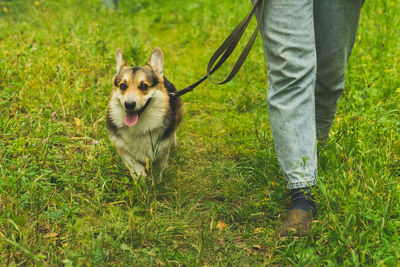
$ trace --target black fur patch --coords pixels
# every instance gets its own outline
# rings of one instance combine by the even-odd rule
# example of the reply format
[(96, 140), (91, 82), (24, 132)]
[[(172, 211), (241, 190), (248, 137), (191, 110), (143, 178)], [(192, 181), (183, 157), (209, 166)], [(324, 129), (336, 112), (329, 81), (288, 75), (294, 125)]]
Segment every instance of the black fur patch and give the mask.
[(159, 80), (157, 76), (156, 75), (152, 69), (151, 85), (152, 84), (151, 86), (153, 87), (159, 84)]
[(114, 80), (114, 86), (117, 87), (119, 86), (120, 81), (120, 77), (116, 76)]
[(142, 68), (142, 70), (145, 74), (146, 76), (146, 80), (150, 83), (150, 87), (153, 87), (159, 84), (159, 80), (157, 76), (154, 71), (150, 68)]
[(135, 73), (142, 68), (139, 67), (133, 67), (132, 69), (131, 67), (132, 73), (132, 74), (136, 74)]
[(121, 135), (118, 132), (118, 128), (114, 122), (113, 121), (110, 114), (110, 111), (108, 111), (107, 114), (106, 122), (107, 124), (107, 128), (110, 132), (111, 133), (114, 135), (119, 137)]
[[(181, 122), (182, 118), (182, 103), (180, 97), (170, 97), (169, 100), (169, 104), (170, 108), (165, 118), (165, 125), (167, 126), (161, 139), (165, 139), (170, 137), (173, 132), (175, 132), (176, 129), (179, 123)], [(167, 90), (168, 93), (178, 92), (177, 91), (175, 87), (172, 83), (168, 81), (166, 77), (164, 77), (164, 85)]]

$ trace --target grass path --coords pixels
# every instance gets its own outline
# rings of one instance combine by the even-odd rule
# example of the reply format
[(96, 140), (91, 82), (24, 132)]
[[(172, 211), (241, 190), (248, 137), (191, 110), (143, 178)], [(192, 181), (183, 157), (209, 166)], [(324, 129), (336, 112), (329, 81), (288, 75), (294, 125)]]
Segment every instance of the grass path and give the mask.
[(163, 181), (132, 181), (107, 137), (105, 125), (105, 113), (115, 67), (114, 54), (117, 47), (122, 48), (128, 61), (133, 65), (144, 65), (153, 47), (161, 47), (165, 55), (165, 75), (180, 89), (201, 77), (211, 54), (226, 35), (247, 12), (250, 1), (180, 1), (120, 1), (119, 10), (107, 9), (100, 0), (80, 1), (41, 0), (37, 1), (0, 1), (0, 265), (59, 265), (72, 266), (223, 265), (235, 266), (258, 265), (372, 265), (395, 266), (400, 264), (400, 163), (400, 71), (399, 1), (367, 1), (363, 9), (359, 33), (349, 64), (346, 92), (342, 99), (330, 139), (320, 158), (320, 179), (317, 195), (319, 214), (311, 234), (306, 239), (281, 241), (274, 238), (274, 232), (286, 210), (288, 194), (276, 160), (266, 106), (266, 69), (260, 37), (240, 72), (229, 84), (222, 86), (206, 83), (183, 97), (185, 117), (178, 131), (178, 147), (173, 153)]

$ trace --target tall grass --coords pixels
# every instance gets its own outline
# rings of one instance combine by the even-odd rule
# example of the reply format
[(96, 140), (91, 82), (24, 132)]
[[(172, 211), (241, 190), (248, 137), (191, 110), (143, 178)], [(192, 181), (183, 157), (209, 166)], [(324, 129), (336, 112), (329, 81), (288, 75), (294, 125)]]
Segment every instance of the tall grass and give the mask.
[(279, 241), (274, 236), (274, 232), (287, 208), (288, 194), (276, 160), (266, 107), (266, 71), (261, 41), (259, 37), (244, 67), (229, 84), (222, 86), (206, 83), (183, 97), (185, 116), (178, 130), (178, 146), (172, 154), (162, 181), (132, 179), (107, 137), (105, 126), (105, 112), (111, 89), (115, 49), (121, 47), (131, 65), (144, 65), (153, 47), (160, 46), (165, 54), (165, 75), (179, 88), (183, 88), (204, 74), (207, 61), (214, 50), (250, 7), (250, 1), (126, 1), (119, 1), (119, 9), (109, 8), (100, 0), (82, 1), (44, 1), (0, 1), (0, 244), (0, 265), (90, 265), (94, 266), (115, 265), (347, 265), (380, 265), (393, 266), (399, 264), (400, 190), (400, 119), (399, 112), (400, 92), (399, 67), (400, 47), (398, 1), (367, 1), (363, 9), (359, 32), (348, 69), (346, 92), (341, 101), (330, 139), (320, 156), (320, 176), (317, 193), (319, 216), (314, 222), (312, 232), (306, 239)]

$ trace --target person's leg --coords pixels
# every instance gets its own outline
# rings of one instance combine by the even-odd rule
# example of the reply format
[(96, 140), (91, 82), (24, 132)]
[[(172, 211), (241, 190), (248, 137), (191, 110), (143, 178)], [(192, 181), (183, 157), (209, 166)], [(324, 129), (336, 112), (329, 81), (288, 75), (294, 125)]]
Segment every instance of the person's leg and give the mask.
[(314, 33), (313, 0), (268, 0), (264, 9), (264, 17), (260, 31), (264, 45), (268, 70), (268, 106), (270, 123), (273, 135), (279, 163), (286, 179), (288, 188), (292, 189), (308, 187), (315, 184), (317, 172), (316, 153), (316, 136), (314, 91), (316, 75), (316, 55)]
[[(291, 209), (283, 221), (277, 232), (278, 236), (286, 236), (288, 231), (296, 230), (299, 235), (309, 229), (311, 220), (310, 210), (315, 215), (316, 211), (314, 199), (309, 187), (316, 183), (317, 170), (316, 153), (315, 97), (314, 91), (316, 76), (316, 54), (314, 33), (313, 0), (268, 0), (266, 3), (263, 21), (260, 31), (263, 40), (268, 70), (268, 107), (270, 123), (273, 135), (279, 163), (287, 182), (287, 186), (291, 191)], [(260, 19), (260, 14), (256, 15)]]
[(356, 37), (361, 7), (364, 1), (362, 0), (316, 0), (314, 3), (314, 18), (317, 56), (317, 78), (315, 90), (316, 126), (318, 140), (323, 143), (326, 141), (336, 112), (337, 102), (344, 90), (346, 66), (349, 57)]

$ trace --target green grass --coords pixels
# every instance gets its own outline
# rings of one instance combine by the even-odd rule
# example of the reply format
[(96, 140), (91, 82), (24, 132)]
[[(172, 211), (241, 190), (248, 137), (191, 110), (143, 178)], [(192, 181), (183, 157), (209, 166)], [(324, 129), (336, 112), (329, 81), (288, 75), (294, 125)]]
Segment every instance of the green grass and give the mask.
[(188, 1), (120, 1), (119, 11), (104, 7), (100, 0), (82, 1), (44, 1), (0, 0), (0, 265), (128, 266), (133, 265), (227, 265), (231, 266), (256, 265), (364, 265), (400, 265), (400, 114), (400, 71), (399, 1), (367, 1), (363, 9), (359, 32), (349, 65), (346, 91), (341, 101), (330, 139), (320, 158), (320, 180), (317, 193), (319, 216), (310, 235), (306, 239), (281, 241), (274, 238), (274, 232), (287, 208), (288, 194), (276, 158), (266, 110), (266, 69), (260, 37), (237, 76), (228, 85), (216, 86), (207, 82), (183, 97), (185, 116), (178, 130), (178, 146), (172, 154), (163, 181), (133, 181), (107, 137), (105, 123), (105, 114), (115, 67), (114, 54), (117, 47), (122, 48), (128, 61), (133, 65), (145, 64), (153, 47), (160, 46), (165, 53), (165, 75), (180, 89), (200, 78), (212, 53), (227, 34), (248, 11), (250, 1)]

